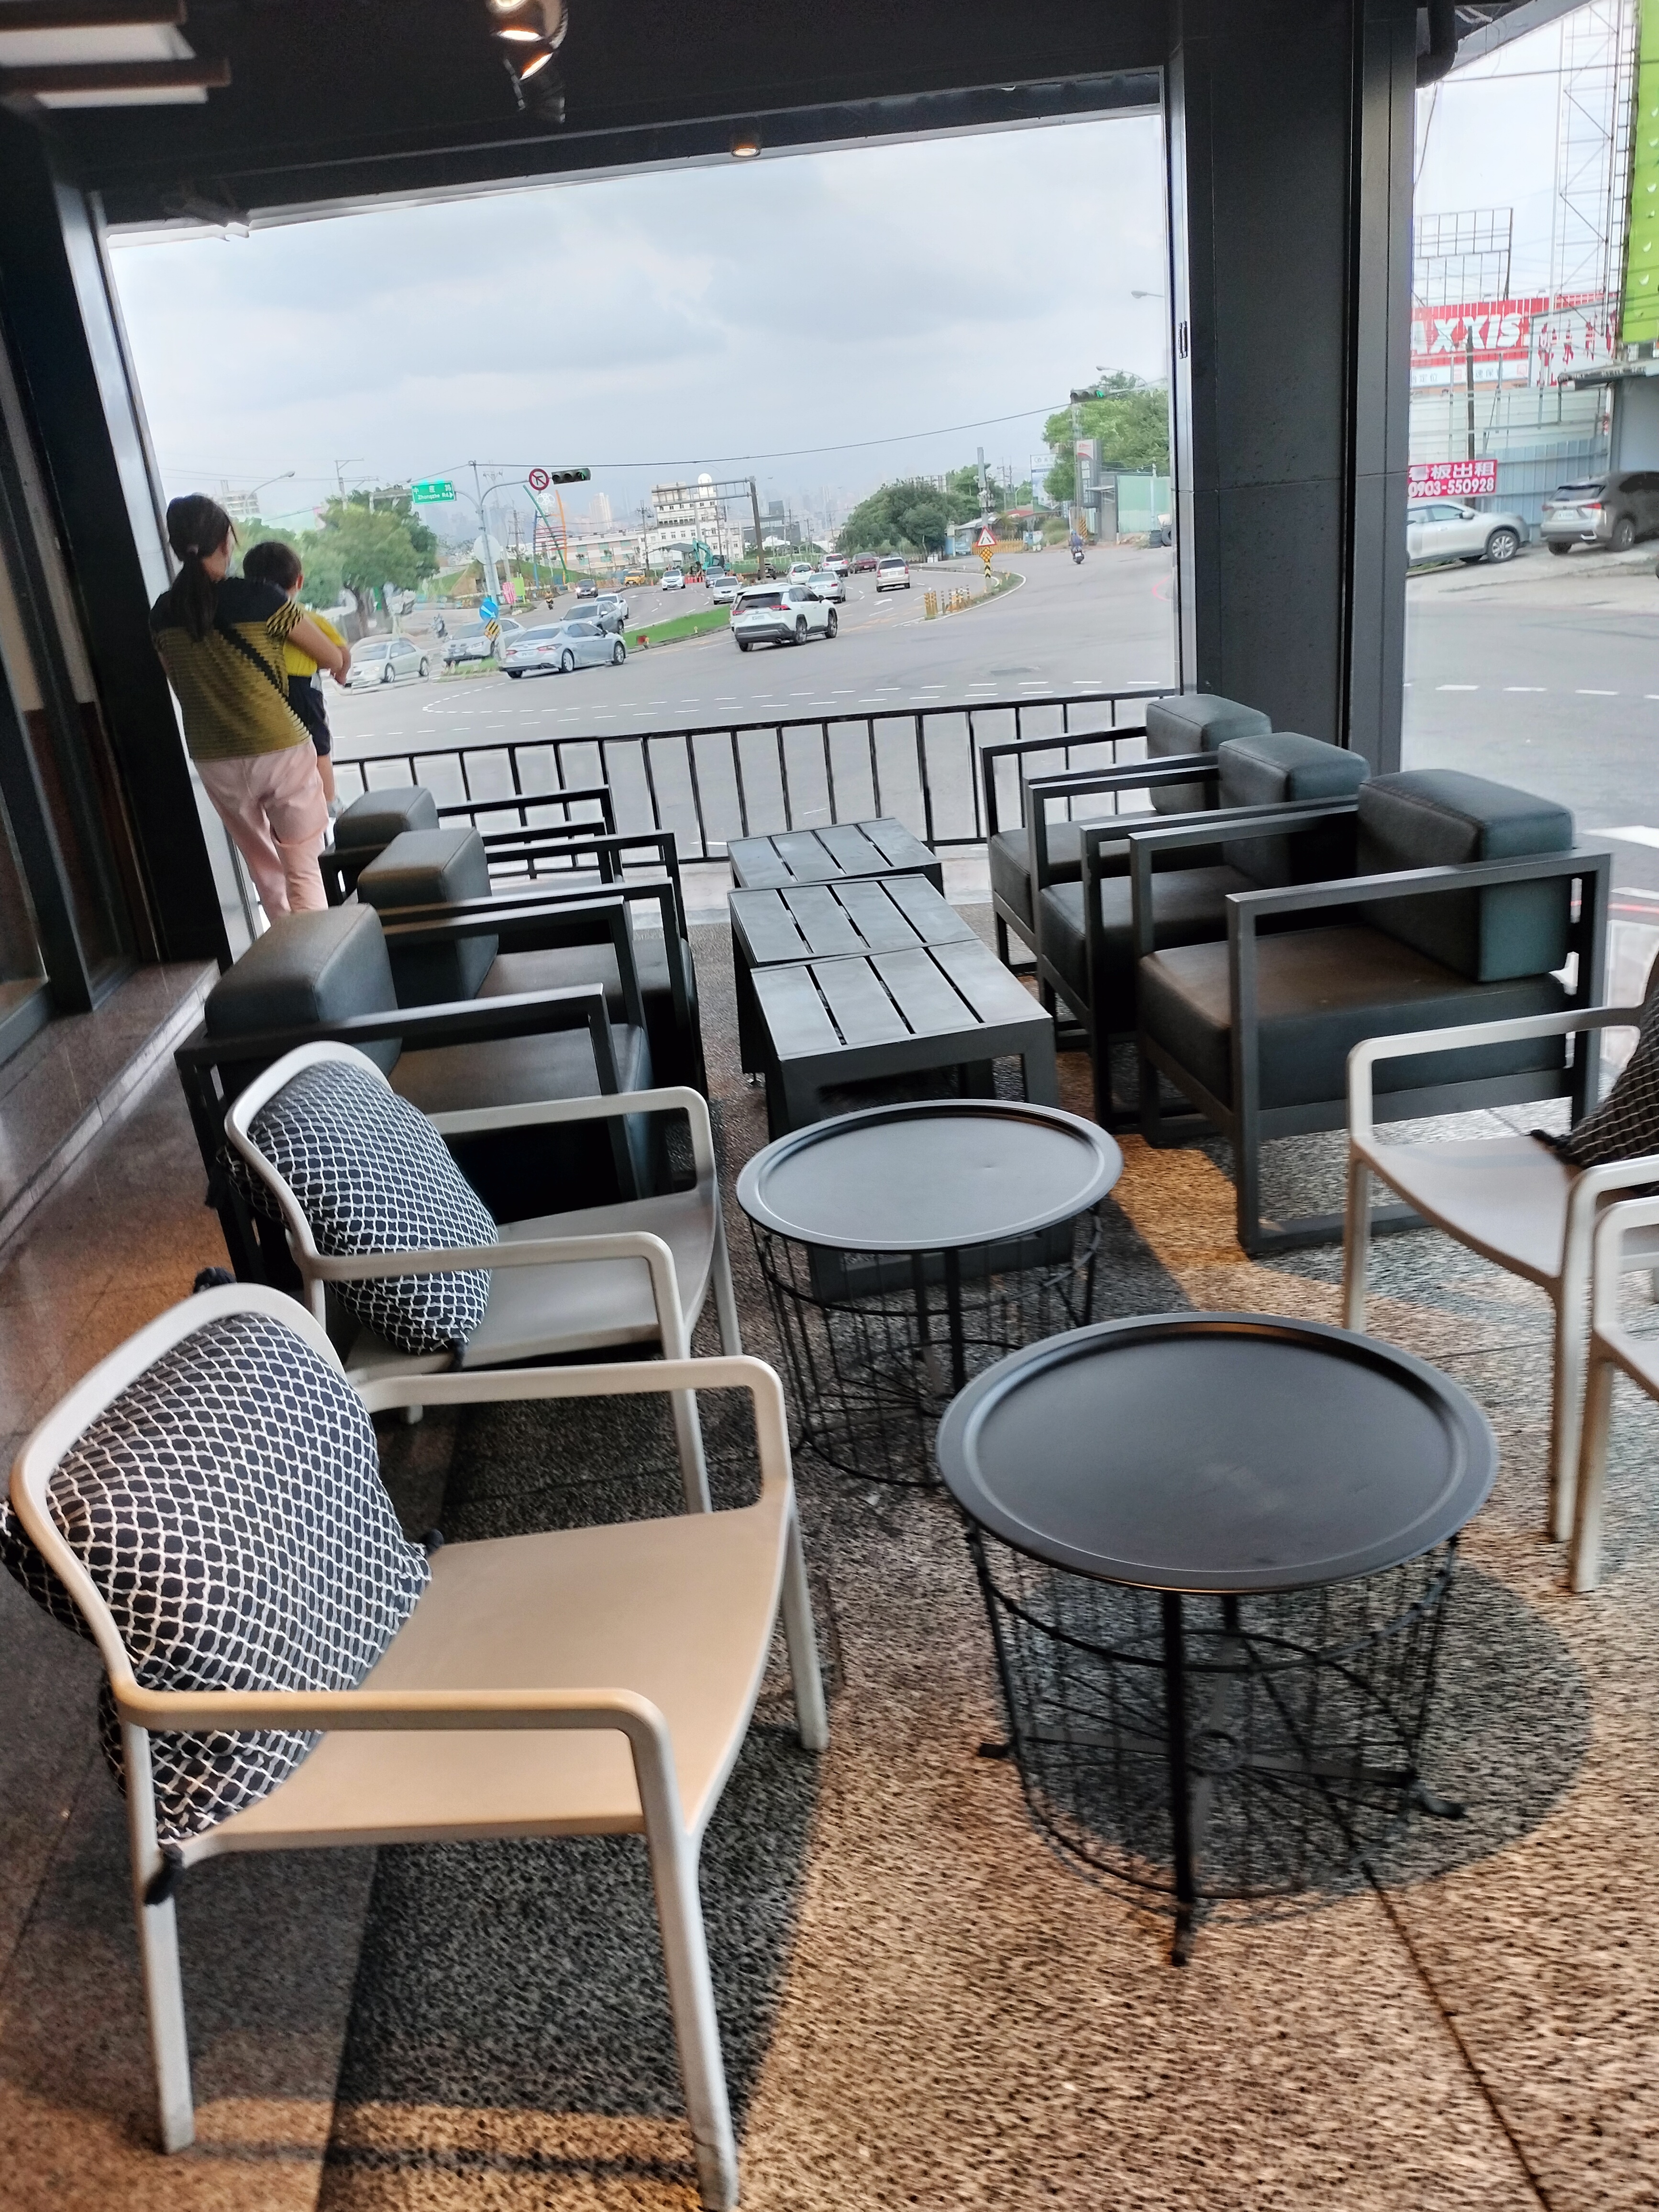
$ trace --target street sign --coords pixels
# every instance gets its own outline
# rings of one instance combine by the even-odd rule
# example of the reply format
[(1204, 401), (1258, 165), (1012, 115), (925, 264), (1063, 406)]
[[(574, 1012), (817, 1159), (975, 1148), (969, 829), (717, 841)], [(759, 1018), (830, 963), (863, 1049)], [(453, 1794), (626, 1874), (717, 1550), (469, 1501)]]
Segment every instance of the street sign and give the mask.
[(550, 488), (550, 479), (549, 471), (538, 467), (531, 469), (526, 478), (528, 488), (533, 491), (543, 491)]
[(993, 531), (988, 524), (983, 526), (976, 540), (976, 544), (980, 550), (994, 550), (998, 542)]
[(492, 595), (486, 595), (479, 601), (479, 612), (487, 623), (498, 616), (500, 611), (498, 600)]
[(435, 479), (416, 482), (411, 488), (411, 500), (417, 503), (441, 503), (453, 501), (457, 495), (453, 481)]
[(485, 623), (486, 633), (493, 641), (500, 639), (501, 627), (499, 621), (492, 617)]

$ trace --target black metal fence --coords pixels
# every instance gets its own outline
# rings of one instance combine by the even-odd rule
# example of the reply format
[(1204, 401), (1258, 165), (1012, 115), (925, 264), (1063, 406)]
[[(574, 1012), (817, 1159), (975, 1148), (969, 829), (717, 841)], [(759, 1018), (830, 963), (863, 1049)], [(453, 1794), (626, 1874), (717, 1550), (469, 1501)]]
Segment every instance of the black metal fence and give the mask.
[(1001, 817), (1018, 821), (1021, 775), (1102, 764), (1117, 757), (1117, 740), (1132, 724), (1138, 740), (1143, 703), (1174, 687), (1156, 686), (1061, 696), (1027, 697), (597, 736), (491, 740), (335, 761), (340, 797), (349, 800), (366, 788), (418, 781), (432, 789), (440, 805), (526, 797), (520, 817), (528, 826), (564, 817), (532, 804), (536, 796), (601, 784), (610, 787), (618, 832), (674, 831), (683, 860), (722, 859), (732, 839), (883, 817), (894, 817), (933, 848), (975, 845), (987, 836), (980, 759), (988, 747), (1053, 736), (1054, 751), (1012, 757), (996, 766), (1007, 782)]

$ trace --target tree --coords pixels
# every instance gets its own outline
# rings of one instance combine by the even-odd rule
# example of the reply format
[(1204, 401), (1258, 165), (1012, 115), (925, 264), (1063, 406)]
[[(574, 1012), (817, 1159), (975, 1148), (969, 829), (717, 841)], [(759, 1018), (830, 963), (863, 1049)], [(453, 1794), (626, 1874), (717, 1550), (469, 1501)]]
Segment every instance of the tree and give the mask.
[(412, 589), (437, 569), (437, 542), (429, 529), (396, 511), (393, 495), (375, 494), (377, 504), (371, 511), (367, 495), (352, 495), (346, 501), (332, 500), (325, 507), (320, 530), (305, 533), (299, 548), (307, 574), (307, 597), (325, 605), (343, 590), (349, 592), (364, 615), (373, 609), (376, 592), (386, 582), (402, 589)]
[(1075, 498), (1074, 438), (1100, 439), (1102, 473), (1121, 471), (1167, 473), (1169, 466), (1168, 397), (1164, 385), (1150, 383), (1126, 372), (1115, 372), (1101, 380), (1102, 396), (1083, 401), (1079, 406), (1080, 427), (1074, 430), (1071, 409), (1056, 411), (1045, 421), (1042, 438), (1056, 457), (1044, 483), (1048, 495), (1055, 502), (1069, 502)]
[(977, 495), (964, 498), (952, 488), (943, 492), (931, 478), (904, 479), (882, 485), (852, 510), (840, 532), (839, 549), (848, 553), (903, 549), (920, 554), (942, 550), (951, 526), (978, 514)]

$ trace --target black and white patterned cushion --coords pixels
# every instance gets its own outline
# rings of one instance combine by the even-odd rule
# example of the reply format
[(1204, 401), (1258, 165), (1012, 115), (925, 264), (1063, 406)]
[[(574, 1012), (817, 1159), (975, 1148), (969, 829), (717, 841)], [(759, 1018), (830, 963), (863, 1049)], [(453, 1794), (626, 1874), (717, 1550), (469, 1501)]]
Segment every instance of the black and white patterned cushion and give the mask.
[[(426, 1553), (404, 1537), (380, 1478), (373, 1425), (355, 1391), (291, 1330), (270, 1315), (243, 1312), (209, 1323), (161, 1358), (94, 1420), (52, 1474), (47, 1499), (54, 1520), (108, 1606), (141, 1686), (158, 1690), (336, 1690), (356, 1687), (406, 1620), (430, 1577)], [(163, 1844), (182, 1844), (265, 1795), (291, 1772), (318, 1740), (307, 1732), (151, 1734), (158, 1833)], [(87, 1633), (82, 1616), (4, 1504), (0, 1504), (0, 1559), (54, 1617)], [(100, 1741), (118, 1782), (125, 1783), (116, 1711), (106, 1684), (100, 1701)]]
[[(330, 1060), (303, 1068), (252, 1116), (249, 1132), (258, 1148), (286, 1179), (307, 1220), (319, 1252), (327, 1257), (488, 1246), (496, 1242), (496, 1224), (460, 1174), (446, 1146), (423, 1115), (370, 1071), (351, 1063)], [(482, 1321), (490, 1287), (489, 1270), (470, 1270), (445, 1274), (389, 1278), (332, 1285), (343, 1308), (399, 1351), (422, 1356), (459, 1348)], [(269, 1204), (271, 1194), (236, 1154), (247, 1180)]]
[(1604, 1100), (1552, 1147), (1571, 1166), (1581, 1169), (1641, 1158), (1659, 1152), (1659, 962), (1656, 962), (1648, 979), (1637, 1044)]

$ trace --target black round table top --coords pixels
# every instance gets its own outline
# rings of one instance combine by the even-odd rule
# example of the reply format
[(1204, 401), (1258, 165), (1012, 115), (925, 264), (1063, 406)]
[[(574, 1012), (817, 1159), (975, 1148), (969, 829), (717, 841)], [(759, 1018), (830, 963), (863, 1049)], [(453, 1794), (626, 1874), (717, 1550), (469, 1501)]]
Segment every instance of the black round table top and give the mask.
[(1496, 1476), (1497, 1443), (1485, 1415), (1460, 1388), (1425, 1363), (1392, 1346), (1321, 1323), (1265, 1316), (1181, 1313), (1102, 1324), (1041, 1341), (997, 1363), (955, 1399), (941, 1426), (937, 1449), (943, 1480), (972, 1520), (1026, 1554), (1101, 1579), (1156, 1589), (1242, 1593), (1302, 1588), (1364, 1576), (1422, 1554), (1455, 1533), (1485, 1502)]
[(1019, 1103), (944, 1099), (880, 1107), (814, 1123), (776, 1139), (748, 1161), (737, 1181), (738, 1202), (754, 1222), (794, 1242), (843, 1251), (903, 1253), (950, 1249), (1024, 1235), (1068, 1220), (1098, 1202), (1114, 1186), (1123, 1166), (1120, 1148), (1098, 1126), (1054, 1109)]

